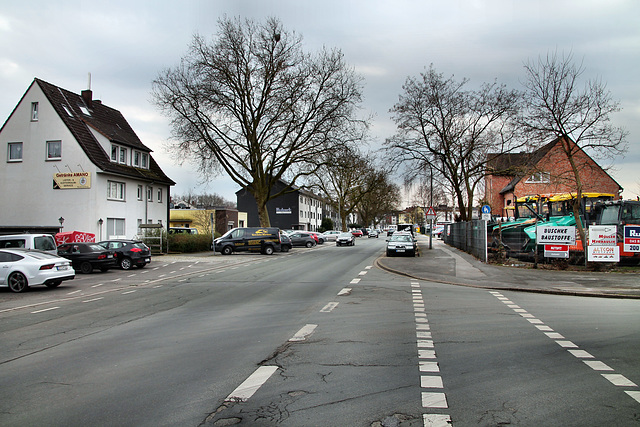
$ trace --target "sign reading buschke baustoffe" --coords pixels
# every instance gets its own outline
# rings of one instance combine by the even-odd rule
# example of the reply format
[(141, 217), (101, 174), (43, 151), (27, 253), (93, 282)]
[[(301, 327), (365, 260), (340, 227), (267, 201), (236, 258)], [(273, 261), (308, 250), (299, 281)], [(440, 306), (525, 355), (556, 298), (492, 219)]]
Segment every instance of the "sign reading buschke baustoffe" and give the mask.
[(619, 262), (620, 258), (619, 248), (617, 245), (617, 225), (603, 225), (597, 226), (591, 225), (589, 228), (589, 243), (587, 260), (593, 262)]
[(576, 226), (556, 226), (544, 225), (536, 227), (536, 244), (556, 244), (575, 245), (576, 241)]

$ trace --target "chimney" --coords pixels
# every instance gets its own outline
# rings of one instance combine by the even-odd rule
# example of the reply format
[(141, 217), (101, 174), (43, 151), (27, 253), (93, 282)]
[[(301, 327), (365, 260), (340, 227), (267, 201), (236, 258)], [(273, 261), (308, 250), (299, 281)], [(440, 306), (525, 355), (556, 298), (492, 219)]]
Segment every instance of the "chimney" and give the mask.
[(92, 108), (92, 91), (89, 89), (81, 91), (81, 94), (84, 101), (87, 106), (87, 107)]

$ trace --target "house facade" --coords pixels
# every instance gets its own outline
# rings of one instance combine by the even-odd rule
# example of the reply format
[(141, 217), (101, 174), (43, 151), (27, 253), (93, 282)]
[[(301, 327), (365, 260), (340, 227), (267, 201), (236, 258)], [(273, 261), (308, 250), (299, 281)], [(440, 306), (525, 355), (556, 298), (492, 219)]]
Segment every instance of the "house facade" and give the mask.
[[(267, 202), (267, 208), (269, 215), (271, 226), (283, 229), (295, 229), (311, 231), (318, 231), (324, 217), (330, 217), (336, 225), (338, 221), (338, 214), (323, 198), (311, 192), (294, 187), (291, 192), (282, 195)], [(256, 200), (245, 188), (236, 192), (238, 210), (247, 213), (247, 226), (256, 227), (260, 226)], [(287, 185), (283, 182), (278, 180), (271, 193), (276, 193), (283, 190)]]
[(26, 231), (79, 231), (95, 234), (96, 239), (129, 238), (142, 235), (141, 224), (161, 224), (165, 229), (169, 222), (170, 187), (175, 184), (161, 169), (150, 154), (152, 150), (143, 144), (120, 112), (93, 99), (91, 89), (77, 94), (36, 78), (28, 88), (0, 130), (0, 148), (5, 159), (0, 164), (0, 191), (6, 200), (17, 201), (0, 213), (0, 232), (4, 234)]
[[(539, 149), (530, 153), (521, 153), (489, 154), (485, 179), (485, 200), (490, 206), (493, 214), (507, 218), (512, 216), (510, 207), (515, 206), (515, 200), (522, 196), (545, 195), (576, 192), (575, 178), (570, 164), (561, 144), (564, 140), (557, 138)], [(565, 141), (573, 146), (574, 158), (579, 170), (579, 174), (584, 192), (595, 192), (612, 194), (615, 199), (619, 199), (623, 188), (599, 165), (587, 154), (577, 147), (572, 140)]]

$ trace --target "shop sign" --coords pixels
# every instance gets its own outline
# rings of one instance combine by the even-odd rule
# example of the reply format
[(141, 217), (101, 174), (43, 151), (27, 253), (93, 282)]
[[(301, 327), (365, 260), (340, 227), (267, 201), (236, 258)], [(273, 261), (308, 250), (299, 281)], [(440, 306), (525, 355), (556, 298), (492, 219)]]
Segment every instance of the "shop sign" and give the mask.
[(640, 226), (624, 226), (624, 252), (640, 252)]
[(87, 189), (91, 188), (91, 177), (90, 172), (71, 172), (67, 173), (53, 173), (53, 189)]
[(537, 240), (537, 244), (558, 244), (575, 245), (576, 241), (576, 226), (551, 226), (547, 225), (545, 226), (536, 226)]
[(589, 228), (589, 246), (616, 246), (617, 242), (617, 225), (602, 225), (598, 226), (590, 225)]
[(276, 208), (276, 214), (291, 214), (292, 212), (291, 208)]
[(618, 246), (588, 246), (588, 261), (593, 262), (620, 262), (620, 251)]

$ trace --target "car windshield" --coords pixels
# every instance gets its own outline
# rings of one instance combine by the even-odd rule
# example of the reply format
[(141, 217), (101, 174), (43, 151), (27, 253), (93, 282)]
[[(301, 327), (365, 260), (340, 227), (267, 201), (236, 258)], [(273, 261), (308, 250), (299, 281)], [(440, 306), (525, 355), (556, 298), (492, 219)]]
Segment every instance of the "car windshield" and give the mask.
[(352, 234), (347, 232), (343, 232), (345, 233), (341, 233), (339, 237), (344, 238), (351, 238), (352, 236)]
[(410, 235), (405, 235), (395, 234), (391, 237), (390, 241), (399, 242), (411, 242), (412, 240)]

